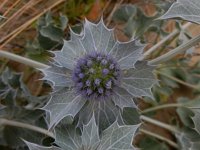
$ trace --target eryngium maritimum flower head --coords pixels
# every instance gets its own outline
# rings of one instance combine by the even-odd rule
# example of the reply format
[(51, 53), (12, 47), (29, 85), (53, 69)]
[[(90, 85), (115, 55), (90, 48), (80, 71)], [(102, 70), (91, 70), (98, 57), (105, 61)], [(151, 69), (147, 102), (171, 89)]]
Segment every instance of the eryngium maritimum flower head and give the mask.
[(119, 86), (120, 84), (121, 76), (121, 72), (120, 67), (117, 62), (111, 55), (102, 53), (95, 51), (90, 53), (89, 53), (79, 59), (78, 59), (77, 63), (74, 68), (72, 75), (72, 79), (74, 82), (74, 86), (77, 92), (77, 94), (79, 94), (86, 99), (89, 99), (104, 100), (108, 99), (114, 91), (115, 87)]
[(146, 62), (138, 61), (141, 58), (144, 47), (139, 41), (133, 40), (126, 42), (120, 42), (116, 40), (112, 29), (106, 28), (102, 19), (98, 24), (94, 24), (86, 20), (84, 24), (84, 28), (82, 34), (78, 35), (71, 31), (71, 40), (65, 41), (62, 50), (53, 52), (55, 56), (50, 68), (42, 70), (44, 74), (44, 79), (51, 82), (54, 90), (48, 103), (44, 108), (50, 115), (50, 122), (49, 127), (52, 127), (65, 117), (70, 116), (78, 118), (79, 125), (88, 123), (94, 113), (96, 121), (100, 128), (105, 127), (113, 123), (115, 120), (120, 118), (123, 107), (135, 107), (134, 100), (139, 97), (146, 96), (151, 97), (151, 88), (156, 82), (152, 73), (153, 67), (148, 66)]

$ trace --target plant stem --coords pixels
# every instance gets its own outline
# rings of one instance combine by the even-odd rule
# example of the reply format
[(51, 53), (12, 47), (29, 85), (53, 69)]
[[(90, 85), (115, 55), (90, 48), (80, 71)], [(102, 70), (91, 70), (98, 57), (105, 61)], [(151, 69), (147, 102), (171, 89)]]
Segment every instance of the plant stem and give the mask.
[(27, 129), (35, 131), (46, 135), (50, 137), (55, 138), (52, 132), (49, 131), (45, 129), (35, 126), (28, 124), (27, 124), (20, 122), (9, 120), (2, 118), (0, 120), (0, 125), (5, 125), (18, 127)]
[(193, 109), (200, 109), (200, 107), (196, 106), (198, 107), (188, 107), (186, 108)]
[(167, 143), (171, 146), (177, 149), (178, 149), (179, 146), (174, 142), (168, 139), (167, 138), (157, 134), (151, 132), (144, 129), (140, 129), (139, 131), (147, 135), (154, 137)]
[(22, 63), (35, 68), (42, 69), (46, 68), (49, 66), (42, 63), (26, 58), (21, 56), (19, 56), (15, 54), (1, 50), (0, 51), (0, 57), (4, 57), (20, 63)]
[(190, 40), (184, 44), (183, 44), (176, 48), (161, 56), (154, 59), (150, 61), (149, 62), (150, 65), (154, 65), (159, 64), (165, 62), (170, 59), (177, 55), (179, 53), (183, 52), (192, 47), (198, 43), (200, 42), (200, 35), (199, 35), (195, 37)]
[(163, 128), (172, 132), (176, 133), (180, 133), (180, 130), (179, 132), (178, 128), (175, 127), (167, 124), (154, 119), (150, 118), (146, 116), (141, 115), (140, 118), (142, 120), (150, 123)]
[[(148, 50), (143, 54), (143, 58), (145, 58), (149, 55), (156, 50), (170, 39), (175, 36), (181, 31), (177, 29), (175, 30), (163, 39), (160, 41), (155, 45)], [(192, 25), (192, 23), (185, 23), (187, 24), (183, 25), (182, 29), (184, 30), (188, 28), (188, 27)]]
[(5, 17), (0, 15), (0, 19), (1, 18), (5, 19)]
[(163, 73), (158, 71), (155, 71), (155, 72), (160, 74), (166, 77), (179, 83), (186, 86), (194, 89), (199, 90), (199, 86), (197, 85), (193, 85), (189, 83), (183, 81), (174, 77)]
[(153, 55), (153, 57), (150, 58), (154, 58), (160, 56), (161, 53), (174, 41), (178, 36), (178, 34), (175, 35), (175, 36), (171, 38), (166, 42), (165, 43), (164, 45), (163, 45), (153, 53), (152, 57)]
[(174, 103), (172, 104), (165, 104), (161, 105), (146, 109), (140, 112), (140, 114), (143, 114), (154, 111), (165, 108), (174, 107), (184, 107), (184, 105), (178, 103)]

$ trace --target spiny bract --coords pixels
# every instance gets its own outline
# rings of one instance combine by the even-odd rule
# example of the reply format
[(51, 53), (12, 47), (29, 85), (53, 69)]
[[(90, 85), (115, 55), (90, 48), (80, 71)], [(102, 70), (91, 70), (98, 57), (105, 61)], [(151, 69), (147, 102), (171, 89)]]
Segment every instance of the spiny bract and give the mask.
[(44, 74), (44, 79), (52, 82), (54, 90), (48, 103), (43, 109), (49, 112), (50, 116), (50, 120), (49, 129), (55, 125), (65, 117), (70, 116), (78, 118), (78, 124), (80, 125), (88, 123), (94, 113), (97, 124), (100, 128), (100, 130), (107, 127), (117, 119), (123, 121), (121, 117), (121, 113), (124, 107), (136, 107), (133, 100), (134, 100), (138, 97), (147, 96), (151, 97), (151, 88), (156, 82), (152, 70), (155, 68), (147, 65), (147, 62), (137, 61), (141, 58), (144, 47), (145, 46), (141, 44), (136, 40), (132, 40), (128, 42), (120, 42), (115, 39), (113, 30), (106, 28), (102, 19), (96, 25), (86, 20), (84, 24), (84, 31), (79, 35), (71, 31), (71, 40), (67, 41), (64, 40), (64, 45), (61, 51), (57, 51), (53, 52), (55, 56), (54, 58), (54, 62), (51, 63), (51, 67), (42, 70)]
[[(133, 136), (138, 128), (140, 126), (138, 125), (131, 125), (119, 126), (116, 121), (109, 127), (105, 130), (103, 131), (101, 135), (99, 135), (98, 131), (98, 127), (96, 124), (95, 119), (93, 116), (90, 121), (89, 121), (87, 125), (83, 125), (83, 129), (81, 135), (78, 129), (73, 126), (69, 125), (60, 125), (56, 127), (55, 132), (56, 133), (55, 138), (55, 146), (50, 147), (46, 147), (36, 144), (30, 142), (24, 141), (26, 143), (30, 150), (135, 150), (135, 149), (132, 145)], [(55, 147), (58, 146), (60, 147)]]

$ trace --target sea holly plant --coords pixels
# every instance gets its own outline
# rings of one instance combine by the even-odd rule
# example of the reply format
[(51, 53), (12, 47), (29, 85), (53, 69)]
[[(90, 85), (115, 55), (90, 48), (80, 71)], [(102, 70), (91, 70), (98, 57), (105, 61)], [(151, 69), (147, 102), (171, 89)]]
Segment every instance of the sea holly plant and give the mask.
[[(27, 123), (26, 126), (31, 130), (38, 131), (44, 135), (39, 137), (46, 135), (53, 138), (54, 141), (46, 141), (39, 138), (30, 138), (21, 134), (19, 139), (14, 147), (20, 142), (23, 146), (26, 143), (30, 150), (109, 150), (118, 149), (122, 150), (133, 149), (137, 149), (133, 145), (133, 137), (139, 132), (148, 135), (145, 141), (151, 141), (151, 144), (141, 146), (141, 142), (137, 145), (145, 150), (152, 146), (156, 146), (151, 149), (169, 149), (169, 145), (176, 149), (189, 149), (194, 150), (198, 149), (200, 137), (199, 112), (199, 101), (186, 102), (186, 103), (181, 102), (173, 104), (165, 104), (160, 106), (158, 101), (153, 101), (154, 98), (151, 91), (152, 86), (157, 83), (153, 72), (155, 68), (154, 64), (160, 64), (172, 58), (177, 54), (187, 50), (192, 47), (200, 41), (200, 35), (187, 41), (176, 48), (148, 62), (144, 60), (147, 55), (143, 54), (145, 45), (132, 37), (130, 41), (126, 42), (120, 42), (115, 37), (113, 29), (108, 29), (104, 24), (102, 18), (98, 23), (94, 24), (86, 19), (83, 27), (83, 31), (78, 35), (70, 29), (70, 40), (64, 40), (62, 50), (52, 51), (53, 58), (48, 61), (51, 62), (47, 65), (5, 52), (0, 51), (1, 56), (22, 62), (36, 68), (44, 74), (43, 80), (47, 81), (52, 87), (51, 97), (44, 107), (39, 108), (46, 111), (46, 121), (48, 125), (48, 131), (44, 129), (46, 128), (43, 117), (44, 113), (30, 113), (31, 115), (36, 114), (32, 119), (27, 111), (21, 112), (28, 116), (23, 118), (31, 118), (31, 122), (21, 119), (15, 111), (11, 111), (14, 117), (6, 118), (7, 123), (13, 120), (12, 123), (18, 122)], [(198, 18), (198, 0), (187, 1), (183, 0), (177, 0), (164, 15), (157, 19), (181, 18), (192, 22), (199, 23)], [(188, 82), (182, 78), (175, 77), (158, 70), (170, 64), (166, 63), (158, 66), (158, 68), (155, 72), (164, 84), (162, 76), (170, 79), (164, 81), (174, 80), (175, 84), (167, 82), (172, 86), (170, 89), (177, 87), (181, 88), (181, 85), (195, 89), (193, 94), (199, 94), (199, 86)], [(178, 118), (174, 117), (172, 121), (168, 124), (151, 118), (153, 113), (148, 113), (170, 107), (177, 107)], [(155, 132), (147, 130), (146, 126), (135, 125), (133, 124), (137, 110), (140, 114), (140, 118), (143, 124), (147, 125), (152, 124), (170, 132), (174, 139), (169, 139)], [(158, 55), (163, 54), (158, 49), (166, 43), (172, 42), (175, 38), (171, 40), (179, 31), (171, 33), (146, 52), (149, 53), (158, 50)], [(43, 35), (53, 35), (50, 39), (59, 42), (61, 39), (54, 35), (52, 28), (53, 24), (42, 29)], [(138, 109), (138, 102), (144, 102), (144, 100), (154, 105), (159, 104), (157, 106), (143, 110)], [(129, 12), (135, 15), (136, 11), (134, 7), (131, 6), (123, 8), (129, 8)], [(145, 26), (142, 26), (141, 31), (136, 37), (140, 38), (140, 34), (148, 31)], [(123, 10), (124, 15), (120, 18), (125, 21), (128, 21), (128, 14)], [(133, 17), (130, 26), (135, 22), (136, 27), (141, 28)], [(1, 111), (4, 113), (1, 118), (5, 122), (6, 111)], [(151, 19), (152, 26), (157, 27), (155, 20)], [(195, 79), (199, 77), (198, 70), (194, 73)], [(171, 93), (167, 91), (167, 97), (165, 100), (169, 99)], [(150, 136), (165, 142), (163, 143), (151, 138)], [(66, 18), (62, 30), (62, 36), (66, 23)], [(158, 93), (163, 92), (161, 88), (155, 92)], [(8, 140), (0, 134), (0, 138)], [(3, 90), (6, 84), (1, 84)], [(51, 32), (44, 32), (48, 28)], [(31, 131), (27, 135), (34, 135)], [(164, 97), (159, 97), (161, 102)], [(5, 109), (1, 105), (0, 110)], [(131, 31), (136, 31), (136, 29), (131, 29)], [(9, 102), (8, 100), (0, 103)], [(132, 33), (129, 35), (137, 35)]]
[(110, 150), (114, 149), (127, 150), (133, 150), (134, 148), (131, 143), (132, 143), (132, 139), (134, 134), (139, 126), (140, 125), (121, 126), (120, 127), (116, 121), (112, 125), (102, 132), (101, 136), (99, 136), (98, 127), (95, 120), (94, 116), (93, 116), (87, 125), (83, 125), (82, 133), (72, 126), (68, 125), (58, 125), (56, 128), (55, 144), (59, 146), (59, 148), (57, 147), (46, 147), (35, 144), (25, 141), (28, 146), (30, 150), (37, 150), (35, 149), (44, 150), (42, 149), (51, 150), (86, 150)]
[[(65, 41), (61, 51), (54, 51), (54, 61), (49, 64), (49, 67), (41, 63), (29, 62), (34, 66), (42, 65), (37, 69), (47, 67), (44, 69), (39, 69), (45, 74), (43, 79), (51, 82), (53, 89), (50, 100), (42, 109), (47, 110), (47, 121), (49, 124), (49, 130), (52, 131), (60, 121), (69, 116), (74, 118), (74, 122), (78, 124), (72, 128), (77, 131), (77, 126), (83, 129), (81, 136), (88, 136), (83, 132), (88, 132), (85, 127), (90, 125), (90, 119), (98, 130), (95, 131), (100, 141), (96, 141), (98, 144), (98, 149), (111, 149), (115, 148), (124, 149), (133, 149), (132, 144), (132, 138), (139, 125), (124, 126), (123, 111), (126, 107), (135, 108), (137, 103), (136, 99), (145, 96), (152, 97), (151, 88), (157, 82), (152, 72), (155, 67), (148, 65), (146, 61), (140, 61), (144, 47), (138, 40), (132, 40), (128, 42), (119, 42), (115, 37), (112, 29), (108, 29), (104, 24), (103, 20), (96, 24), (94, 24), (86, 20), (84, 26), (83, 32), (79, 35), (71, 31), (71, 41)], [(41, 131), (40, 132), (57, 139), (58, 130), (55, 130), (55, 137), (53, 133), (36, 128)], [(94, 145), (89, 145), (83, 138), (82, 141), (85, 146), (95, 150)], [(38, 146), (37, 149), (43, 149), (43, 146)], [(27, 58), (22, 60), (28, 62)], [(61, 147), (58, 140), (57, 145)], [(3, 53), (4, 56), (9, 53)], [(25, 139), (29, 141), (28, 137), (23, 139)], [(94, 144), (90, 142), (89, 144)], [(54, 149), (54, 147), (49, 148)]]
[(154, 67), (147, 65), (147, 62), (139, 60), (142, 55), (144, 45), (140, 44), (138, 40), (133, 40), (123, 43), (115, 39), (112, 29), (108, 29), (104, 24), (102, 18), (96, 25), (87, 20), (85, 21), (83, 33), (78, 35), (71, 31), (71, 41), (64, 41), (64, 45), (61, 51), (54, 51), (54, 62), (52, 62), (50, 67), (41, 70), (45, 75), (43, 79), (51, 82), (54, 89), (50, 100), (44, 108), (50, 115), (49, 128), (51, 128), (60, 122), (65, 116), (70, 116), (78, 118), (78, 124), (80, 125), (88, 123), (94, 113), (97, 124), (101, 130), (106, 128), (117, 120), (122, 123), (121, 113), (125, 107), (136, 107), (134, 100), (139, 97), (146, 96), (152, 97), (150, 88), (157, 82), (152, 72)]

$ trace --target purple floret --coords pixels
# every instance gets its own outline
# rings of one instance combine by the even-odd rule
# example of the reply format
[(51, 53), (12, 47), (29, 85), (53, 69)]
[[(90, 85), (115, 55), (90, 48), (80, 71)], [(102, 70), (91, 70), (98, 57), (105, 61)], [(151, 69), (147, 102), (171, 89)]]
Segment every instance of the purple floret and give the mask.
[(96, 78), (94, 82), (96, 86), (99, 86), (101, 81), (101, 80), (97, 78), (97, 80)]
[(90, 86), (91, 85), (91, 81), (89, 80), (86, 81), (86, 86)]
[(79, 73), (79, 75), (78, 75), (80, 79), (83, 79), (85, 75), (83, 74), (85, 73)]
[(105, 69), (102, 70), (102, 73), (104, 76), (108, 74), (109, 72), (109, 70), (105, 68)]
[(105, 65), (109, 62), (105, 59), (103, 59), (101, 62), (102, 65)]

